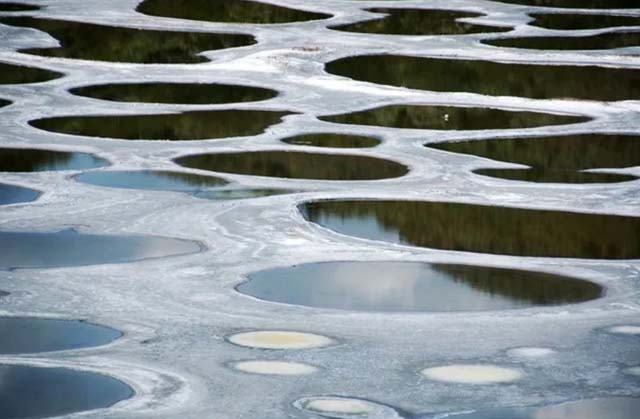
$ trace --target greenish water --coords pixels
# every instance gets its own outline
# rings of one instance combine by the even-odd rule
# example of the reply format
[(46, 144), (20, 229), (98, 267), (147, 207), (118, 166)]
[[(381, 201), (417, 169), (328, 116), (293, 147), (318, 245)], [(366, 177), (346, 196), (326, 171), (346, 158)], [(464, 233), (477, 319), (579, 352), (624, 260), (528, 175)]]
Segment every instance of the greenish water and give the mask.
[(367, 148), (374, 147), (380, 144), (380, 140), (372, 137), (327, 133), (325, 134), (308, 134), (295, 136), (282, 139), (283, 142), (288, 144), (330, 148)]
[(543, 50), (608, 50), (618, 48), (635, 47), (640, 46), (640, 32), (614, 32), (590, 36), (583, 36), (561, 37), (558, 36), (520, 37), (490, 40), (484, 40), (480, 42), (488, 45), (512, 48)]
[(62, 77), (64, 74), (48, 70), (38, 68), (19, 65), (15, 65), (7, 63), (0, 63), (0, 84), (20, 84), (35, 83), (47, 81)]

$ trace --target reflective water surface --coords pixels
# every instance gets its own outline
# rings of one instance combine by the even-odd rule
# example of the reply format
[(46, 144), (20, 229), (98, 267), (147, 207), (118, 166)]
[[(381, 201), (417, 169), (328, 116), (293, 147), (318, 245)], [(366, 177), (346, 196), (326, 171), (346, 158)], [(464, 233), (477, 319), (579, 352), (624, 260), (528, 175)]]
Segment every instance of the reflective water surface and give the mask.
[(39, 192), (34, 190), (18, 186), (0, 183), (0, 205), (5, 205), (18, 203), (29, 202), (36, 200), (39, 196)]
[(483, 40), (482, 43), (495, 46), (526, 49), (547, 50), (606, 50), (610, 49), (640, 46), (640, 32), (613, 32), (590, 36), (559, 37), (557, 36), (539, 37), (519, 37), (489, 40)]
[(414, 9), (410, 8), (373, 8), (364, 10), (376, 13), (383, 13), (389, 16), (367, 21), (329, 27), (337, 30), (353, 32), (381, 34), (412, 35), (453, 35), (492, 32), (501, 32), (510, 31), (512, 27), (497, 27), (461, 22), (457, 19), (479, 17), (485, 15), (477, 13), (443, 10)]
[(571, 8), (584, 9), (606, 9), (639, 8), (637, 0), (493, 0), (498, 2), (525, 5), (547, 7)]
[(601, 182), (618, 182), (638, 179), (634, 176), (603, 173), (591, 173), (581, 171), (586, 169), (634, 167), (640, 165), (640, 138), (629, 135), (589, 134), (568, 136), (532, 138), (510, 138), (428, 144), (427, 147), (448, 151), (479, 156), (502, 161), (524, 164), (531, 167), (530, 169), (482, 169), (475, 172), (490, 176), (511, 179), (541, 182), (582, 183)]
[(338, 262), (316, 263), (273, 269), (250, 274), (248, 280), (237, 287), (238, 291), (264, 300), (282, 303), (324, 308), (363, 311), (452, 311), (513, 309), (531, 306), (582, 302), (600, 297), (604, 291), (598, 284), (562, 276), (523, 271), (472, 266), (416, 263), (406, 262), (368, 262)]
[(215, 200), (235, 200), (257, 198), (281, 195), (293, 193), (296, 191), (285, 189), (264, 188), (260, 189), (223, 189), (202, 191), (194, 193), (197, 198)]
[(67, 116), (35, 120), (28, 122), (34, 127), (54, 132), (75, 135), (133, 140), (195, 140), (258, 135), (272, 125), (280, 123), (283, 117), (292, 113), (279, 111), (237, 110), (213, 110), (209, 111), (194, 111), (170, 114), (132, 115), (98, 116)]
[(195, 242), (184, 240), (152, 236), (132, 236), (102, 235), (78, 233), (72, 230), (64, 230), (57, 232), (34, 233), (24, 232), (12, 232), (4, 231), (0, 232), (0, 269), (33, 268), (47, 268), (80, 266), (97, 264), (130, 262), (139, 260), (195, 253), (201, 251), (201, 246)]
[(79, 170), (96, 168), (108, 166), (110, 164), (105, 160), (87, 153), (54, 151), (50, 150), (36, 149), (0, 148), (0, 172), (30, 172), (64, 170)]
[(48, 70), (33, 67), (21, 66), (5, 63), (0, 63), (0, 84), (21, 84), (42, 82), (52, 80), (63, 76), (63, 74)]
[(65, 415), (77, 412), (109, 407), (118, 402), (130, 398), (133, 394), (133, 390), (123, 382), (104, 375), (61, 368), (51, 368), (16, 365), (0, 365), (0, 382), (2, 386), (0, 393), (0, 406), (2, 406), (2, 418), (7, 419), (31, 419)]
[(218, 187), (229, 183), (223, 179), (215, 177), (168, 171), (100, 171), (80, 174), (74, 178), (79, 182), (94, 185), (114, 188), (173, 191), (190, 192), (194, 193), (214, 187)]
[(588, 121), (587, 117), (560, 115), (522, 111), (516, 111), (486, 108), (414, 105), (391, 105), (352, 113), (323, 116), (319, 118), (324, 121), (345, 124), (366, 125), (416, 129), (451, 130), (473, 130), (523, 128), (576, 123)]
[(6, 100), (0, 99), (0, 108), (10, 105), (12, 102)]
[(155, 63), (196, 63), (210, 61), (198, 54), (205, 51), (244, 46), (254, 44), (256, 40), (250, 35), (240, 34), (192, 32), (160, 31), (107, 26), (85, 23), (27, 17), (0, 17), (0, 24), (34, 28), (48, 33), (60, 42), (60, 47), (24, 49), (20, 52), (45, 56), (102, 61), (140, 63), (148, 64)]
[(330, 18), (331, 15), (311, 12), (279, 6), (272, 4), (246, 0), (145, 0), (137, 7), (137, 11), (147, 15), (205, 21), (220, 22), (268, 24), (295, 22)]
[(443, 92), (468, 92), (496, 96), (516, 96), (542, 99), (555, 98), (570, 98), (600, 100), (620, 100), (640, 98), (640, 71), (625, 69), (589, 66), (547, 65), (503, 63), (477, 60), (446, 59), (388, 55), (364, 55), (340, 59), (326, 64), (326, 69), (329, 73), (380, 84)]
[(274, 90), (238, 85), (192, 83), (143, 83), (135, 84), (116, 84), (96, 85), (77, 88), (69, 90), (72, 94), (111, 101), (165, 103), (182, 104), (210, 104), (246, 102), (267, 100), (278, 95)]
[(251, 152), (208, 154), (186, 156), (175, 159), (176, 163), (186, 167), (226, 173), (285, 178), (333, 180), (372, 180), (399, 177), (405, 175), (408, 171), (407, 167), (394, 161), (365, 156), (334, 154), (325, 154), (279, 151), (264, 151), (260, 152)]
[(282, 139), (281, 141), (288, 144), (332, 148), (365, 148), (374, 147), (381, 143), (377, 138), (363, 136), (340, 134), (327, 133), (325, 134), (307, 134), (290, 137)]
[(619, 397), (615, 398), (588, 399), (534, 409), (498, 409), (459, 415), (447, 416), (452, 419), (637, 419), (640, 408), (640, 399)]
[(598, 259), (632, 259), (640, 257), (640, 218), (636, 217), (490, 206), (441, 202), (414, 201), (352, 200), (335, 200), (304, 203), (300, 206), (303, 216), (308, 220), (340, 233), (363, 238), (438, 249), (524, 256), (564, 257)]
[(40, 8), (39, 6), (20, 3), (1, 2), (0, 5), (0, 11), (3, 12), (26, 11), (30, 11), (39, 10)]
[(0, 354), (9, 354), (32, 353), (75, 349), (105, 345), (120, 337), (123, 333), (110, 328), (81, 321), (59, 320), (38, 318), (12, 317), (0, 317)]
[(531, 14), (530, 16), (536, 19), (531, 25), (550, 29), (569, 30), (596, 29), (614, 27), (636, 26), (640, 25), (640, 17), (626, 16), (601, 15), (595, 14), (577, 14), (564, 13), (560, 14)]

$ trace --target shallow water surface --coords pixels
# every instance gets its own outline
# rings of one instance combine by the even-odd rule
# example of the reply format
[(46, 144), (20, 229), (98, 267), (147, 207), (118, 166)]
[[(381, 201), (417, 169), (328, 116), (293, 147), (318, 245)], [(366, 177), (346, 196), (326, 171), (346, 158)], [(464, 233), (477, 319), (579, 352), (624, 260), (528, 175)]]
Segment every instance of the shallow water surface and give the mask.
[(0, 12), (6, 12), (29, 11), (33, 11), (41, 9), (39, 6), (21, 3), (2, 2), (0, 5)]
[(585, 117), (518, 111), (505, 110), (488, 108), (414, 105), (391, 105), (357, 112), (319, 117), (323, 121), (345, 124), (380, 126), (399, 128), (443, 130), (474, 130), (497, 129), (511, 129), (586, 122), (590, 119)]
[(48, 131), (73, 135), (133, 140), (169, 140), (178, 141), (211, 139), (257, 135), (262, 133), (270, 126), (280, 123), (283, 117), (292, 113), (281, 111), (236, 110), (211, 110), (207, 111), (193, 111), (170, 114), (90, 116), (66, 116), (29, 121), (32, 126)]
[(90, 169), (108, 166), (110, 164), (105, 160), (87, 153), (55, 151), (51, 150), (36, 149), (0, 148), (0, 172), (31, 172), (48, 171), (79, 170)]
[(75, 177), (76, 180), (82, 183), (113, 188), (172, 191), (176, 191), (194, 193), (202, 191), (210, 188), (219, 187), (229, 183), (223, 179), (215, 177), (168, 171), (99, 171), (97, 172), (84, 173)]
[(295, 193), (295, 191), (286, 189), (266, 188), (255, 188), (253, 189), (222, 189), (201, 191), (194, 193), (195, 197), (203, 199), (218, 200), (234, 200), (258, 198)]
[(0, 317), (0, 354), (9, 354), (32, 353), (75, 349), (105, 345), (122, 336), (121, 332), (110, 328), (81, 321), (61, 320), (38, 318), (16, 317)]
[(145, 0), (137, 6), (136, 10), (147, 15), (204, 21), (237, 23), (270, 24), (296, 22), (331, 18), (329, 14), (317, 13), (249, 0)]
[(584, 9), (612, 9), (635, 8), (639, 7), (637, 0), (493, 0), (498, 2), (532, 6), (547, 7), (569, 8)]
[(19, 365), (0, 365), (0, 382), (2, 386), (0, 393), (0, 406), (2, 406), (2, 418), (7, 419), (27, 419), (66, 415), (72, 413), (108, 407), (120, 401), (130, 398), (133, 394), (133, 390), (123, 382), (101, 374), (79, 371), (63, 368), (55, 368), (35, 367)]
[(512, 138), (451, 142), (428, 144), (427, 147), (453, 152), (474, 155), (491, 159), (527, 165), (530, 169), (479, 169), (476, 173), (501, 178), (539, 182), (586, 183), (599, 182), (604, 183), (636, 180), (636, 176), (605, 173), (583, 172), (586, 169), (634, 167), (640, 165), (640, 138), (628, 135), (587, 134), (581, 135), (533, 138)]
[(640, 218), (638, 217), (492, 206), (444, 202), (363, 200), (333, 200), (306, 203), (300, 206), (303, 216), (308, 220), (340, 233), (362, 238), (437, 249), (523, 256), (563, 257), (597, 259), (634, 259), (640, 257)]
[(333, 29), (342, 31), (377, 34), (412, 35), (455, 35), (490, 32), (503, 32), (512, 30), (512, 27), (499, 27), (462, 22), (458, 19), (484, 16), (484, 14), (446, 10), (409, 8), (371, 8), (366, 11), (377, 13), (386, 14), (387, 16), (367, 21), (329, 27)]
[(146, 259), (189, 254), (201, 251), (201, 247), (197, 242), (153, 236), (132, 236), (102, 235), (78, 233), (72, 230), (64, 230), (57, 232), (36, 233), (0, 231), (0, 269), (31, 268), (48, 268), (81, 266), (98, 264), (131, 262)]
[(402, 164), (389, 160), (365, 156), (338, 154), (322, 154), (284, 151), (262, 151), (258, 152), (247, 152), (193, 155), (177, 158), (175, 162), (185, 167), (218, 172), (271, 177), (306, 179), (339, 180), (371, 180), (400, 177), (408, 173), (408, 168)]
[(309, 146), (331, 148), (367, 148), (374, 147), (380, 144), (380, 140), (370, 137), (332, 133), (325, 133), (321, 134), (307, 134), (290, 137), (282, 139), (281, 141), (288, 144)]
[(15, 65), (7, 63), (0, 63), (0, 84), (18, 84), (37, 83), (51, 80), (59, 78), (64, 75), (60, 73), (34, 67), (30, 67), (19, 65)]
[(577, 279), (534, 272), (473, 266), (415, 263), (408, 262), (331, 262), (306, 264), (257, 272), (249, 275), (249, 280), (236, 287), (239, 292), (264, 300), (313, 307), (359, 311), (387, 311), (391, 312), (414, 311), (457, 311), (513, 309), (531, 306), (564, 304), (586, 301), (600, 297), (604, 291), (599, 285)]
[(38, 191), (26, 188), (8, 184), (0, 183), (0, 205), (5, 205), (19, 203), (29, 202), (33, 201), (37, 199), (39, 195)]
[(152, 63), (197, 63), (210, 61), (204, 57), (197, 55), (204, 51), (215, 50), (251, 45), (256, 42), (253, 36), (244, 34), (164, 31), (107, 26), (87, 23), (26, 17), (0, 17), (0, 24), (37, 29), (48, 33), (60, 42), (60, 47), (22, 49), (21, 52), (43, 56), (102, 61), (151, 64)]
[(554, 36), (520, 37), (486, 40), (480, 41), (484, 44), (501, 47), (542, 50), (606, 50), (618, 48), (635, 47), (640, 46), (640, 32), (623, 31), (621, 32), (612, 32), (589, 36), (580, 36), (564, 37)]
[[(560, 13), (556, 14), (530, 14), (536, 20), (530, 24), (534, 26), (557, 30), (570, 30), (597, 29), (613, 27), (617, 27), (636, 26), (640, 25), (640, 17), (630, 16), (592, 14), (581, 14)], [(637, 6), (640, 7), (640, 2)]]
[(115, 84), (95, 85), (71, 89), (70, 93), (77, 95), (112, 101), (129, 102), (140, 102), (182, 104), (214, 104), (248, 102), (266, 100), (275, 97), (278, 93), (273, 90), (261, 88), (237, 85), (194, 83), (164, 83)]
[(389, 55), (364, 55), (340, 59), (326, 64), (326, 72), (358, 80), (387, 85), (442, 92), (468, 92), (496, 96), (515, 96), (541, 99), (562, 98), (569, 98), (606, 101), (636, 99), (640, 98), (640, 71), (636, 70), (589, 66), (549, 65), (506, 63), (478, 60), (447, 59)]

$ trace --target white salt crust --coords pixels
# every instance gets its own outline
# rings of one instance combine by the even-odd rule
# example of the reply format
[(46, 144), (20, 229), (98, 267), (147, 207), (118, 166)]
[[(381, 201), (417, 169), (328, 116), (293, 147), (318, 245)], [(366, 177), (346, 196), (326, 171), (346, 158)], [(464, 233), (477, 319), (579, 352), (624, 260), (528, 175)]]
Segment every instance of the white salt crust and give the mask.
[(512, 382), (521, 379), (523, 375), (521, 371), (514, 369), (490, 365), (466, 364), (451, 365), (429, 368), (422, 370), (421, 374), (425, 377), (431, 380), (453, 383), (470, 384), (488, 384)]
[(242, 361), (234, 364), (234, 368), (243, 372), (268, 375), (297, 376), (313, 374), (318, 369), (309, 365), (299, 363), (276, 361)]
[(556, 353), (556, 351), (550, 348), (538, 347), (522, 347), (520, 348), (515, 348), (508, 351), (508, 354), (515, 357), (524, 358), (539, 358), (546, 357), (552, 355)]
[(619, 326), (613, 327), (609, 330), (614, 333), (623, 334), (640, 335), (640, 326), (636, 325), (623, 325)]
[(374, 410), (373, 407), (364, 401), (355, 399), (341, 398), (334, 398), (328, 397), (326, 398), (317, 398), (306, 403), (304, 407), (309, 410), (318, 412), (354, 415), (362, 415), (370, 413)]
[(240, 346), (264, 349), (305, 349), (328, 346), (334, 341), (327, 337), (308, 333), (284, 331), (256, 331), (236, 334), (229, 337), (229, 342)]

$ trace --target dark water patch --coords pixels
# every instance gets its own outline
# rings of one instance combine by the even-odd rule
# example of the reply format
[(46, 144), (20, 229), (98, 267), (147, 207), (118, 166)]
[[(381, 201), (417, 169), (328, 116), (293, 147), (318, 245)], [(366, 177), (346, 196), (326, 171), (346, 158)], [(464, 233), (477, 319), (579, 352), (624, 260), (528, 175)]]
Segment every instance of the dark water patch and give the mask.
[(9, 292), (0, 290), (0, 298), (9, 296), (11, 293)]
[(398, 262), (339, 262), (315, 263), (268, 270), (251, 274), (248, 281), (238, 286), (237, 291), (263, 300), (314, 307), (358, 311), (383, 311), (387, 312), (499, 310), (582, 302), (598, 298), (603, 295), (603, 289), (597, 284), (572, 278), (533, 272), (472, 266)]
[(295, 191), (286, 189), (266, 188), (262, 188), (258, 189), (226, 189), (202, 191), (193, 195), (199, 198), (213, 200), (234, 200), (258, 198), (295, 193)]
[(329, 73), (367, 82), (440, 92), (466, 92), (497, 96), (514, 96), (540, 99), (567, 98), (598, 100), (623, 100), (640, 98), (640, 71), (635, 70), (590, 66), (552, 65), (501, 63), (479, 60), (444, 59), (389, 55), (363, 55), (336, 60), (327, 64), (326, 69)]
[(592, 36), (564, 37), (553, 36), (543, 37), (521, 37), (487, 40), (480, 41), (488, 45), (512, 48), (543, 50), (607, 50), (619, 48), (634, 47), (640, 46), (640, 32), (611, 32)]
[(326, 134), (308, 134), (295, 136), (282, 139), (281, 141), (288, 144), (332, 148), (368, 148), (377, 146), (380, 142), (377, 138), (342, 134), (336, 134), (328, 133)]
[(613, 9), (636, 8), (640, 8), (640, 6), (636, 0), (493, 0), (499, 2), (530, 6), (567, 8), (586, 9)]
[(231, 137), (251, 136), (261, 134), (270, 126), (281, 122), (283, 117), (292, 113), (279, 111), (239, 110), (214, 110), (210, 111), (194, 111), (171, 114), (94, 116), (67, 116), (35, 120), (29, 122), (32, 126), (48, 131), (73, 135), (134, 140), (171, 140), (178, 141), (212, 139)]
[(0, 269), (45, 268), (68, 267), (110, 263), (122, 263), (162, 257), (191, 254), (201, 251), (201, 247), (197, 242), (153, 236), (113, 235), (103, 235), (78, 233), (72, 230), (64, 230), (57, 232), (34, 233), (28, 232), (16, 232), (4, 231), (0, 232)]
[(12, 102), (6, 100), (0, 99), (0, 108), (10, 105)]
[(612, 398), (589, 399), (532, 409), (495, 409), (467, 414), (447, 416), (452, 419), (605, 419), (637, 419), (640, 408), (640, 399), (634, 398), (617, 397)]
[(330, 27), (332, 29), (343, 31), (363, 33), (405, 35), (456, 35), (491, 32), (504, 32), (512, 30), (512, 27), (499, 27), (461, 22), (457, 19), (481, 17), (486, 15), (477, 13), (443, 10), (434, 10), (410, 8), (373, 8), (364, 10), (376, 13), (384, 13), (388, 16), (372, 20)]
[(31, 172), (48, 171), (79, 170), (90, 169), (108, 166), (110, 164), (105, 160), (87, 153), (54, 151), (50, 150), (34, 149), (0, 148), (0, 172)]
[(0, 183), (0, 205), (4, 205), (20, 203), (31, 202), (37, 199), (39, 195), (39, 192), (34, 190), (13, 185), (6, 184)]
[(120, 401), (130, 398), (133, 394), (133, 390), (123, 382), (101, 374), (77, 371), (64, 368), (51, 368), (16, 365), (0, 365), (0, 380), (2, 384), (2, 390), (0, 394), (0, 406), (2, 406), (2, 418), (7, 419), (31, 419), (65, 415), (73, 413), (109, 407)]
[(638, 179), (634, 176), (603, 173), (584, 172), (585, 169), (614, 168), (634, 167), (640, 165), (640, 137), (628, 135), (587, 134), (581, 135), (533, 138), (511, 138), (470, 141), (448, 142), (427, 145), (427, 147), (458, 153), (473, 155), (491, 159), (527, 165), (531, 169), (482, 169), (475, 172), (485, 175), (510, 179), (540, 182), (581, 183), (604, 182), (618, 182)]
[(251, 152), (204, 154), (181, 157), (175, 160), (178, 164), (186, 167), (226, 173), (283, 178), (334, 180), (373, 180), (399, 177), (408, 173), (407, 167), (394, 161), (365, 156), (334, 154), (322, 154), (280, 151)]
[[(630, 16), (586, 14), (576, 14), (565, 13), (561, 14), (530, 14), (535, 20), (532, 25), (544, 28), (558, 30), (570, 30), (599, 29), (613, 27), (619, 27), (636, 26), (640, 25), (640, 17)], [(640, 4), (637, 5), (640, 9)]]
[(107, 344), (122, 336), (121, 332), (110, 328), (81, 321), (59, 320), (38, 318), (0, 317), (0, 354), (9, 354), (34, 353), (75, 349), (99, 346)]
[(492, 206), (428, 201), (335, 200), (305, 203), (299, 207), (307, 220), (340, 233), (362, 238), (437, 249), (508, 255), (600, 259), (634, 259), (640, 257), (640, 221), (638, 217)]
[(590, 121), (587, 117), (560, 115), (532, 112), (470, 107), (405, 105), (392, 105), (351, 113), (323, 116), (318, 118), (324, 121), (345, 124), (365, 125), (415, 129), (453, 130), (513, 129), (576, 123)]
[(39, 6), (29, 4), (19, 3), (13, 3), (9, 2), (5, 3), (0, 3), (0, 12), (8, 12), (29, 11), (33, 11), (41, 9)]
[(218, 22), (264, 24), (271, 24), (297, 22), (329, 18), (333, 16), (327, 14), (310, 12), (271, 4), (245, 0), (145, 0), (137, 7), (137, 11), (148, 15), (192, 20)]
[(22, 84), (43, 82), (59, 78), (63, 76), (63, 74), (56, 72), (39, 68), (16, 65), (5, 63), (0, 63), (0, 84)]
[(216, 104), (260, 101), (270, 99), (277, 96), (278, 92), (268, 89), (237, 85), (193, 83), (140, 83), (138, 84), (112, 84), (81, 87), (69, 90), (72, 94), (106, 100), (122, 102), (140, 102), (182, 104)]
[(20, 52), (43, 56), (114, 62), (141, 63), (146, 64), (197, 63), (210, 61), (198, 54), (204, 51), (224, 49), (251, 45), (256, 43), (253, 36), (244, 34), (164, 31), (107, 26), (87, 23), (27, 17), (1, 17), (0, 24), (32, 28), (46, 32), (60, 42), (60, 47), (24, 49)]
[(176, 191), (194, 193), (211, 188), (223, 186), (229, 183), (223, 179), (211, 176), (205, 176), (193, 174), (168, 171), (100, 171), (80, 174), (74, 178), (79, 182), (93, 185), (114, 188), (165, 191)]

